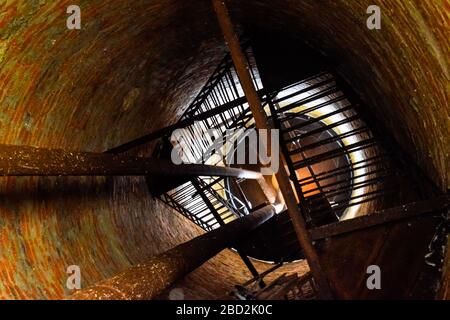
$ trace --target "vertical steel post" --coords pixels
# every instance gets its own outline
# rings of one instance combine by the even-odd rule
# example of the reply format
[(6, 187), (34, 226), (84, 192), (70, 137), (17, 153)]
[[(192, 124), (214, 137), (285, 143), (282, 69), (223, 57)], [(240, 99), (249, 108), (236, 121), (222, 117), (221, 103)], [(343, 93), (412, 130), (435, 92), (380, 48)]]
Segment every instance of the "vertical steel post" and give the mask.
[(71, 296), (70, 299), (89, 300), (144, 300), (156, 298), (164, 290), (194, 270), (226, 248), (231, 247), (250, 232), (271, 218), (274, 214), (274, 208), (269, 205), (249, 215), (231, 222), (217, 229), (193, 239), (159, 255), (153, 257), (144, 262), (132, 267), (117, 275), (78, 292)]

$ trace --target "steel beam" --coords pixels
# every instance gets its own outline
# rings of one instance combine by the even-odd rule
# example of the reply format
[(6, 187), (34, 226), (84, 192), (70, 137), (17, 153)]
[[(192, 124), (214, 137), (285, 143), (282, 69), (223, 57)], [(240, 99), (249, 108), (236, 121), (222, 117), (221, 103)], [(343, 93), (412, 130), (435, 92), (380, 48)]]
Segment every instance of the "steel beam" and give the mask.
[[(174, 130), (178, 129), (185, 128), (192, 125), (196, 122), (203, 121), (227, 111), (242, 105), (246, 103), (247, 101), (245, 97), (240, 97), (234, 100), (196, 115), (183, 119), (172, 125), (162, 128), (143, 136), (111, 149), (107, 150), (106, 153), (110, 153), (117, 154), (126, 152), (132, 149), (143, 145), (161, 137), (171, 135)], [(262, 90), (258, 93), (262, 96), (266, 93)]]
[(448, 195), (444, 195), (437, 198), (419, 202), (412, 203), (398, 207), (388, 209), (360, 217), (339, 222), (316, 228), (311, 229), (311, 235), (314, 240), (318, 240), (359, 230), (386, 223), (413, 217), (428, 213), (433, 213), (446, 208), (450, 207), (450, 199)]
[[(251, 274), (253, 278), (258, 278), (261, 276), (260, 275), (257, 270), (254, 266), (249, 258), (243, 250), (239, 248), (236, 248), (237, 252)], [(264, 281), (260, 278), (258, 282), (258, 286), (261, 288), (267, 287)]]
[(124, 144), (108, 150), (105, 152), (114, 154), (123, 153), (152, 141), (159, 138), (172, 134), (174, 130), (187, 127), (193, 124), (198, 121), (202, 121), (233, 108), (245, 103), (247, 99), (243, 98), (239, 98), (235, 100), (225, 104), (219, 107), (191, 117), (182, 120), (172, 125), (162, 128), (143, 136), (133, 140)]
[(77, 292), (69, 299), (84, 300), (146, 300), (155, 298), (164, 290), (197, 268), (223, 250), (237, 243), (251, 231), (271, 218), (274, 214), (274, 207), (267, 206), (250, 215), (232, 222), (178, 246), (166, 252), (151, 258), (144, 262), (132, 267), (113, 277), (100, 282), (90, 287)]
[(262, 281), (265, 276), (273, 272), (283, 266), (283, 262), (281, 262), (266, 270), (257, 276), (251, 279), (243, 284), (241, 285), (245, 287), (251, 284), (256, 281)]
[(260, 173), (252, 171), (226, 167), (192, 164), (187, 164), (175, 165), (169, 161), (133, 156), (86, 152), (73, 152), (55, 149), (48, 149), (23, 146), (18, 146), (0, 145), (0, 176), (138, 176), (154, 174), (168, 176), (210, 176), (233, 177), (249, 179), (258, 179), (262, 177)]
[[(266, 115), (264, 111), (258, 94), (252, 80), (247, 62), (241, 48), (240, 43), (236, 34), (225, 3), (223, 0), (212, 0), (213, 6), (216, 13), (223, 34), (228, 47), (244, 92), (246, 96), (258, 129), (271, 129)], [(276, 175), (277, 180), (287, 206), (299, 243), (303, 249), (309, 265), (320, 290), (321, 298), (328, 299), (332, 298), (331, 292), (328, 282), (319, 262), (319, 258), (313, 245), (302, 214), (299, 208), (287, 173), (284, 168), (284, 162), (281, 162), (280, 169)], [(267, 146), (267, 150), (271, 150), (270, 139)]]

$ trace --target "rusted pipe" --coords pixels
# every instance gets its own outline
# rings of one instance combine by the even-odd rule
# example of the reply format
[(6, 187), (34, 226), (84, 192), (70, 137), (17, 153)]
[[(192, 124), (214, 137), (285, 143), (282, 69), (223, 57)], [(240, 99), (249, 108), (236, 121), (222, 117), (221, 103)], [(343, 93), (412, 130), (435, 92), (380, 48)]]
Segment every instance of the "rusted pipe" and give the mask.
[(165, 289), (197, 268), (224, 249), (233, 245), (250, 232), (271, 218), (275, 211), (273, 207), (269, 205), (243, 218), (236, 220), (217, 229), (189, 241), (133, 267), (109, 279), (103, 281), (89, 288), (79, 291), (70, 297), (71, 299), (90, 300), (141, 300), (153, 299)]
[(260, 173), (236, 168), (222, 167), (205, 165), (187, 164), (175, 165), (169, 161), (133, 156), (86, 152), (76, 152), (54, 149), (49, 149), (21, 146), (0, 145), (0, 176), (121, 176), (148, 175), (153, 174), (171, 176), (209, 176), (232, 177), (251, 179), (257, 179), (261, 177)]
[[(246, 96), (255, 121), (257, 129), (272, 129), (269, 123), (266, 115), (262, 107), (261, 101), (252, 80), (249, 70), (249, 66), (242, 51), (240, 43), (236, 34), (232, 23), (224, 0), (212, 0), (213, 6), (215, 11), (224, 37), (228, 47), (244, 92)], [(319, 288), (321, 297), (327, 299), (332, 297), (327, 279), (320, 265), (319, 258), (313, 244), (305, 223), (304, 219), (300, 210), (287, 173), (284, 165), (284, 161), (282, 161), (279, 169), (276, 175), (280, 190), (286, 203), (290, 217), (300, 245), (302, 247), (312, 273)], [(270, 139), (268, 139), (267, 150), (271, 150)], [(284, 159), (279, 155), (281, 160)]]

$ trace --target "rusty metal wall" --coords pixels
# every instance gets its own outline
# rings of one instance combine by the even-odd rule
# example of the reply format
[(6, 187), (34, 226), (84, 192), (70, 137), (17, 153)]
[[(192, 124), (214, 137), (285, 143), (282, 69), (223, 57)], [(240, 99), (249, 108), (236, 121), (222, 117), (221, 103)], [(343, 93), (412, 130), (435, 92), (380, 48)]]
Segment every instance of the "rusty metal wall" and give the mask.
[[(132, 1), (81, 1), (83, 29), (79, 32), (66, 29), (66, 8), (73, 1), (6, 1), (0, 2), (0, 143), (100, 152), (139, 136), (176, 118), (181, 104), (202, 85), (201, 80), (208, 76), (223, 53), (217, 42), (204, 42), (210, 31), (204, 28), (213, 18), (195, 22), (198, 15), (206, 16), (204, 7), (198, 8), (191, 3), (175, 1)], [(200, 231), (177, 214), (151, 199), (144, 180), (139, 178), (0, 178), (0, 299), (32, 298), (60, 298), (71, 292), (66, 289), (66, 267), (75, 264), (81, 267), (83, 287), (112, 275), (149, 256), (166, 250), (197, 235)], [(180, 21), (187, 13), (192, 29), (184, 28)], [(204, 61), (199, 53), (209, 56)]]

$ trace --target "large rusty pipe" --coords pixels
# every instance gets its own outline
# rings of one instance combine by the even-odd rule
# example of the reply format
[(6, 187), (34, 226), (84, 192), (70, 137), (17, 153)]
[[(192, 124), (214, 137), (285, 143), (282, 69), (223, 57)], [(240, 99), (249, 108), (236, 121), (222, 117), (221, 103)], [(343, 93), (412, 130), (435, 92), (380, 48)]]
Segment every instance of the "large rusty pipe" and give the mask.
[(186, 164), (176, 165), (169, 161), (134, 156), (87, 152), (74, 152), (56, 149), (50, 149), (21, 146), (0, 145), (0, 176), (128, 176), (153, 174), (171, 176), (209, 176), (232, 177), (251, 179), (257, 179), (261, 177), (261, 173), (235, 168), (193, 164)]
[[(249, 71), (249, 66), (244, 55), (226, 6), (224, 0), (212, 0), (213, 6), (217, 16), (223, 35), (228, 47), (244, 92), (247, 98), (250, 109), (255, 120), (256, 127), (259, 129), (272, 129), (263, 108)], [(302, 247), (315, 280), (318, 285), (321, 297), (329, 300), (332, 296), (327, 279), (320, 265), (319, 258), (313, 244), (305, 222), (300, 210), (287, 173), (284, 167), (284, 161), (281, 161), (279, 171), (275, 174), (281, 192), (286, 203), (290, 217), (300, 245)], [(271, 150), (271, 142), (268, 138), (267, 151)], [(282, 160), (281, 155), (277, 155)]]
[(243, 218), (236, 220), (217, 229), (193, 239), (159, 255), (153, 257), (142, 263), (132, 267), (117, 275), (101, 282), (89, 288), (79, 291), (70, 297), (71, 299), (92, 300), (122, 300), (153, 299), (165, 289), (197, 268), (223, 250), (235, 244), (251, 231), (271, 218), (275, 211), (273, 206), (269, 205)]

